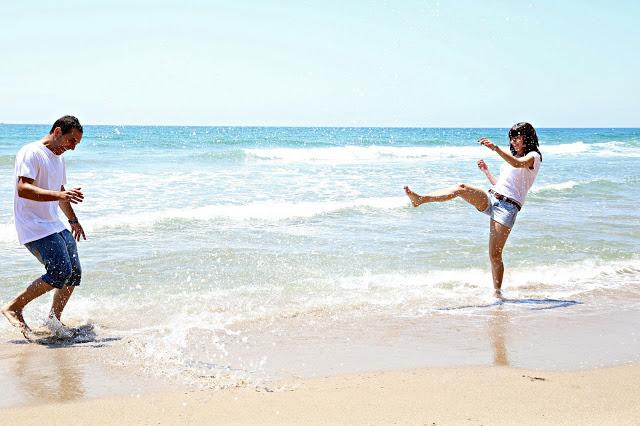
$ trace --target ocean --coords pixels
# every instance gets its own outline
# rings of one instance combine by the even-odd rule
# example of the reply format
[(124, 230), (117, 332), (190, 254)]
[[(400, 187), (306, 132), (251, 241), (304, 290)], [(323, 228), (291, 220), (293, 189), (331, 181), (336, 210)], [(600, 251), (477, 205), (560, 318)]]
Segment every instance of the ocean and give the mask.
[[(475, 163), (482, 158), (497, 175), (502, 159), (476, 142), (482, 135), (507, 148), (507, 128), (316, 128), (87, 126), (77, 150), (65, 153), (69, 187), (82, 187), (86, 201), (74, 207), (89, 239), (79, 242), (84, 281), (69, 303), (63, 319), (72, 324), (93, 324), (97, 335), (108, 339), (111, 350), (100, 354), (102, 360), (181, 380), (225, 386), (277, 377), (425, 365), (495, 363), (506, 350), (511, 365), (527, 367), (549, 366), (549, 354), (535, 351), (524, 330), (546, 338), (531, 325), (542, 319), (555, 326), (544, 331), (560, 348), (585, 354), (553, 358), (552, 367), (565, 368), (597, 366), (639, 360), (640, 336), (601, 330), (586, 338), (571, 339), (582, 330), (575, 320), (581, 318), (597, 328), (598, 318), (618, 318), (624, 324), (626, 313), (640, 311), (640, 129), (537, 129), (544, 161), (505, 248), (504, 296), (517, 302), (494, 306), (488, 254), (488, 218), (461, 200), (412, 208), (402, 189), (405, 184), (421, 194), (462, 182), (486, 188), (490, 185)], [(18, 148), (47, 134), (50, 126), (1, 124), (0, 129), (0, 302), (5, 303), (43, 272), (35, 258), (17, 242), (13, 225), (14, 158)], [(29, 324), (39, 325), (50, 308), (48, 296), (28, 306), (24, 316)], [(7, 342), (18, 337), (6, 322), (0, 324), (0, 340)], [(589, 352), (593, 344), (607, 348)]]

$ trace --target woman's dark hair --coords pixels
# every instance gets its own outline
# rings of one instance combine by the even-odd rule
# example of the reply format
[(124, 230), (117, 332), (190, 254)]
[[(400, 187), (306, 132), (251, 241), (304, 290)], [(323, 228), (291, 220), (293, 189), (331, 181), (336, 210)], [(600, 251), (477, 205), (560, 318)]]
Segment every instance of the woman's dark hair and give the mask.
[(83, 133), (83, 128), (79, 121), (75, 116), (66, 115), (56, 120), (51, 129), (49, 135), (53, 133), (56, 127), (61, 127), (62, 135), (66, 134), (74, 129), (76, 129)]
[[(540, 161), (542, 161), (542, 156), (539, 150), (539, 143), (538, 138), (536, 132), (534, 128), (530, 123), (525, 122), (521, 122), (514, 125), (509, 131), (508, 135), (510, 140), (521, 134), (524, 138), (524, 151), (525, 155), (531, 152), (537, 152), (540, 156)], [(511, 144), (510, 149), (512, 155), (516, 156), (517, 152)]]

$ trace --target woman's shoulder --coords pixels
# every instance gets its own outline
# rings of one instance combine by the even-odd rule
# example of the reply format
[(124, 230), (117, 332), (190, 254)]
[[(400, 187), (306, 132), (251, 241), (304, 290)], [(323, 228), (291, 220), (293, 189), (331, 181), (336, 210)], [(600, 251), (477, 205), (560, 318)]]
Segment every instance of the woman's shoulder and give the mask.
[(540, 153), (537, 151), (531, 151), (531, 152), (527, 154), (531, 158), (533, 159), (533, 164), (528, 168), (531, 170), (538, 170), (542, 161), (542, 157)]

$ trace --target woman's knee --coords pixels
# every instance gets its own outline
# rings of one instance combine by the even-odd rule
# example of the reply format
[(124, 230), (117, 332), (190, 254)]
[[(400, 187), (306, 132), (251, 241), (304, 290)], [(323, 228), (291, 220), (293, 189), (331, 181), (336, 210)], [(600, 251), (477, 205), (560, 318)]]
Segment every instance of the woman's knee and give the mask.
[(493, 263), (502, 263), (502, 254), (503, 250), (499, 248), (495, 247), (491, 247), (489, 251), (489, 255), (490, 259)]
[(455, 186), (455, 193), (459, 195), (467, 191), (468, 189), (468, 188), (467, 184), (463, 183), (460, 183)]

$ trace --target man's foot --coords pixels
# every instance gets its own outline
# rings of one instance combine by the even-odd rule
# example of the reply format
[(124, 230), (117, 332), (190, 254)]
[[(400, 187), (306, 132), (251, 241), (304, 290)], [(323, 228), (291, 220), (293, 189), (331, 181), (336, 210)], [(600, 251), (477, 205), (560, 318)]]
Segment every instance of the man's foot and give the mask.
[(32, 330), (29, 328), (24, 319), (21, 310), (17, 311), (12, 309), (5, 305), (0, 310), (7, 319), (11, 325), (17, 328), (23, 335), (27, 340), (32, 341)]
[(500, 300), (504, 300), (504, 296), (502, 294), (501, 289), (495, 289), (494, 292), (494, 297), (495, 297)]
[(421, 196), (410, 190), (408, 186), (404, 186), (404, 190), (411, 202), (414, 207), (418, 207), (420, 205), (424, 202)]
[(49, 331), (57, 337), (61, 339), (67, 339), (71, 338), (75, 335), (72, 330), (62, 324), (60, 320), (59, 320), (54, 316), (49, 316), (45, 322), (45, 325)]

